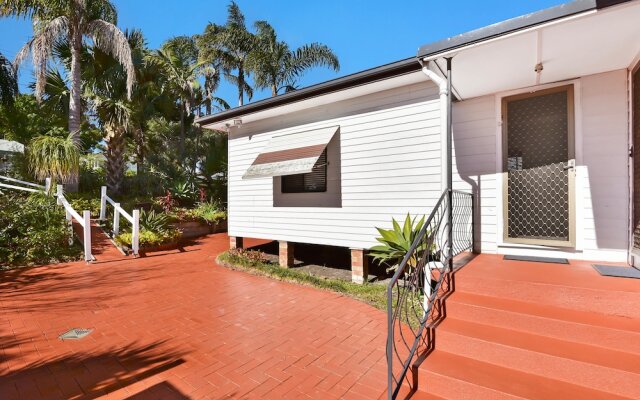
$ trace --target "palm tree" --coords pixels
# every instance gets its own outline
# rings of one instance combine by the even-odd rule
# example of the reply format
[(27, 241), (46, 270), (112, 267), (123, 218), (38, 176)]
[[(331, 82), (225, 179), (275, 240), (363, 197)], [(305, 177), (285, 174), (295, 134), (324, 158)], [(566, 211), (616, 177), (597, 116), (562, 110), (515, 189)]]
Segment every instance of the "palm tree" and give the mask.
[(170, 39), (159, 49), (149, 54), (147, 60), (152, 64), (158, 67), (162, 72), (166, 87), (165, 90), (175, 96), (179, 100), (180, 114), (180, 139), (179, 150), (180, 158), (184, 157), (186, 133), (186, 119), (191, 116), (191, 109), (195, 102), (196, 92), (199, 88), (199, 83), (198, 79), (201, 65), (198, 61), (198, 50), (194, 39), (190, 37), (182, 36)]
[(272, 96), (276, 96), (280, 90), (290, 91), (295, 89), (296, 82), (308, 69), (318, 66), (325, 66), (331, 68), (335, 71), (339, 71), (339, 62), (337, 57), (328, 46), (318, 43), (313, 43), (301, 46), (295, 50), (291, 50), (286, 42), (278, 40), (276, 33), (273, 27), (265, 21), (256, 21), (255, 26), (257, 32), (258, 44), (255, 50), (250, 55), (248, 64), (253, 73), (255, 86), (260, 89), (271, 89)]
[(14, 64), (18, 67), (31, 53), (36, 79), (35, 94), (39, 99), (45, 90), (48, 61), (55, 43), (61, 40), (66, 41), (70, 48), (70, 86), (68, 128), (74, 141), (79, 141), (82, 112), (82, 93), (81, 59), (84, 37), (90, 37), (96, 47), (111, 55), (123, 66), (126, 73), (126, 83), (127, 93), (130, 98), (135, 79), (135, 75), (130, 48), (125, 35), (116, 25), (117, 13), (114, 5), (108, 0), (5, 0), (0, 8), (0, 16), (30, 17), (33, 21), (34, 35), (17, 54)]
[(16, 76), (13, 69), (11, 64), (7, 58), (0, 52), (0, 103), (7, 105), (12, 103), (14, 99), (18, 94), (18, 86)]
[(228, 16), (225, 26), (208, 23), (204, 33), (196, 39), (201, 52), (202, 59), (213, 65), (219, 65), (224, 73), (225, 79), (237, 87), (238, 93), (238, 105), (243, 106), (245, 93), (250, 101), (253, 96), (253, 90), (247, 82), (248, 71), (246, 64), (250, 54), (256, 47), (256, 36), (247, 30), (244, 16), (236, 3), (232, 1), (228, 7)]

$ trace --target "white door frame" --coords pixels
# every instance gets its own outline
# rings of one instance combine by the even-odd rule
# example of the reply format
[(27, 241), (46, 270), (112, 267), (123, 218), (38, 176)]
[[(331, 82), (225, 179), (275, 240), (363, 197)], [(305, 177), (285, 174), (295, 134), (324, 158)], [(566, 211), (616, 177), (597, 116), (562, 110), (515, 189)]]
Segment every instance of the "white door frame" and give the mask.
[(579, 78), (497, 93), (495, 97), (496, 121), (496, 182), (497, 188), (502, 188), (504, 183), (503, 172), (503, 150), (502, 103), (503, 98), (528, 92), (532, 93), (542, 90), (562, 86), (573, 85), (574, 111), (574, 153), (576, 162), (575, 175), (575, 247), (573, 248), (514, 243), (504, 242), (504, 201), (501, 190), (497, 190), (496, 201), (497, 227), (497, 241), (498, 253), (501, 248), (515, 248), (533, 250), (556, 250), (562, 252), (582, 252), (584, 248), (584, 231), (583, 227), (584, 213), (584, 203), (583, 182), (585, 175), (583, 163), (583, 140), (582, 117), (582, 100), (581, 82)]
[[(630, 157), (628, 164), (629, 168), (629, 228), (628, 235), (629, 239), (628, 264), (640, 269), (640, 251), (634, 251), (634, 196), (635, 198), (634, 187), (634, 159)], [(628, 70), (628, 96), (629, 118), (629, 152), (633, 147), (634, 157), (640, 157), (640, 148), (636, 149), (636, 145), (634, 142), (634, 106), (633, 99), (634, 95), (633, 78), (634, 73), (640, 70), (640, 60), (637, 58)], [(640, 146), (640, 142), (637, 145)]]

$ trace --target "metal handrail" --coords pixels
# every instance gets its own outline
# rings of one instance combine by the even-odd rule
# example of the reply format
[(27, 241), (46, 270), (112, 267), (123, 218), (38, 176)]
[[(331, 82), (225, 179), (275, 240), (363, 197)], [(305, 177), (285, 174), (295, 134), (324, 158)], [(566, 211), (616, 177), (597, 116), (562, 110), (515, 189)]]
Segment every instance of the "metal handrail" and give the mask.
[[(458, 190), (445, 190), (440, 197), (395, 273), (387, 287), (388, 334), (387, 341), (388, 385), (388, 399), (395, 399), (405, 383), (413, 391), (418, 383), (407, 377), (409, 370), (418, 358), (433, 346), (429, 331), (437, 322), (440, 316), (435, 313), (445, 292), (444, 286), (451, 278), (453, 257), (467, 250), (473, 250), (473, 195)], [(394, 369), (394, 360), (398, 361), (399, 368)]]

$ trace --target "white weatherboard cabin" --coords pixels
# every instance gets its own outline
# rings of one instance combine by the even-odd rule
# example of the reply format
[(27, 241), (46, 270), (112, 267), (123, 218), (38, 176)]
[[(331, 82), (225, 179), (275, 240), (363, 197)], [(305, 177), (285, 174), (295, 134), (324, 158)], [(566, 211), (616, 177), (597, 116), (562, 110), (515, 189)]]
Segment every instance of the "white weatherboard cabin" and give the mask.
[[(376, 243), (377, 227), (389, 227), (391, 218), (428, 214), (447, 187), (447, 127), (452, 131), (453, 188), (475, 194), (474, 232), (475, 248), (478, 252), (640, 263), (640, 231), (633, 233), (640, 220), (640, 184), (640, 157), (633, 158), (634, 142), (640, 138), (640, 1), (578, 0), (420, 47), (418, 56), (198, 119), (203, 128), (226, 130), (229, 135), (229, 233), (233, 246), (241, 246), (243, 236), (281, 241), (281, 264), (290, 263), (294, 243), (311, 243), (352, 248), (353, 280), (367, 279), (365, 251)], [(448, 121), (448, 95), (452, 99), (451, 125)]]

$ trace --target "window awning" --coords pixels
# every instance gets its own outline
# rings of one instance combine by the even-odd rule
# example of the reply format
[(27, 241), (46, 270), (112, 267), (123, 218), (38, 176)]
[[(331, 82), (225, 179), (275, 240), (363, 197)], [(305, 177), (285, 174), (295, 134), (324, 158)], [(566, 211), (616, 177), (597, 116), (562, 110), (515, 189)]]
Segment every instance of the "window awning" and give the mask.
[(334, 126), (319, 129), (276, 136), (271, 139), (265, 148), (253, 162), (242, 178), (247, 179), (310, 173), (330, 141), (338, 130), (340, 126)]

